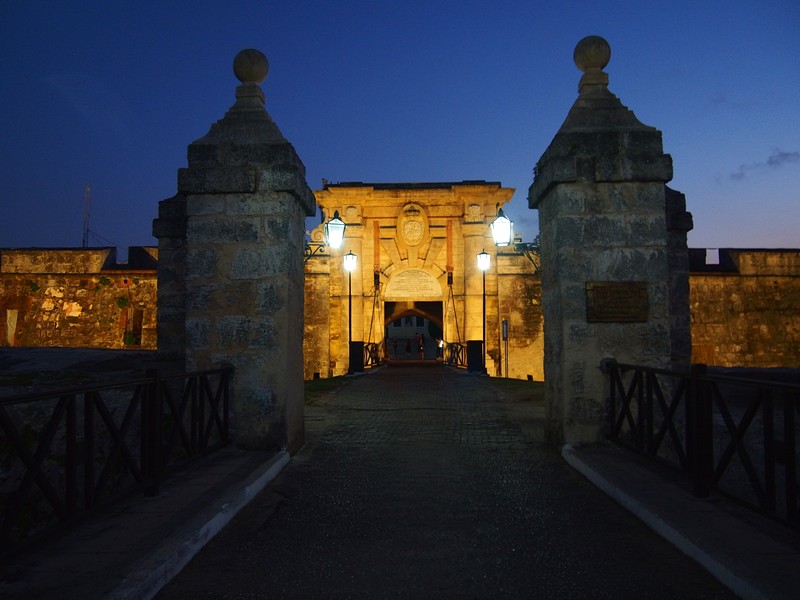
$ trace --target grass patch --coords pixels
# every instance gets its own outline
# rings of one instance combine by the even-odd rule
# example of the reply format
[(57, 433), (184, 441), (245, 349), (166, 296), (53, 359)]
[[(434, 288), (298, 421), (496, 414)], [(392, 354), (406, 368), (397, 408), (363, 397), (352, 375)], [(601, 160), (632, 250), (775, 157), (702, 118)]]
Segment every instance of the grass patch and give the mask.
[(311, 406), (323, 404), (328, 397), (350, 383), (353, 379), (342, 376), (323, 379), (309, 380), (304, 382), (304, 400), (306, 405)]
[(492, 378), (488, 381), (499, 391), (505, 394), (511, 399), (515, 401), (524, 401), (543, 402), (545, 386), (543, 382), (503, 378)]

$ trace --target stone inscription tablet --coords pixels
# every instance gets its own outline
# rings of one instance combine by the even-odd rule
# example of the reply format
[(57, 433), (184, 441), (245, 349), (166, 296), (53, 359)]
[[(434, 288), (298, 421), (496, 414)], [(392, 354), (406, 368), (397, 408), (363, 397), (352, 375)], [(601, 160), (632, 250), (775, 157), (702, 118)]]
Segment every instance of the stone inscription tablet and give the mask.
[(649, 311), (647, 282), (586, 282), (587, 322), (594, 323), (621, 323), (644, 322), (648, 321)]
[(388, 283), (385, 292), (385, 299), (390, 301), (429, 298), (434, 298), (441, 299), (442, 295), (442, 289), (437, 279), (425, 271), (418, 269), (409, 269), (398, 273), (391, 278)]

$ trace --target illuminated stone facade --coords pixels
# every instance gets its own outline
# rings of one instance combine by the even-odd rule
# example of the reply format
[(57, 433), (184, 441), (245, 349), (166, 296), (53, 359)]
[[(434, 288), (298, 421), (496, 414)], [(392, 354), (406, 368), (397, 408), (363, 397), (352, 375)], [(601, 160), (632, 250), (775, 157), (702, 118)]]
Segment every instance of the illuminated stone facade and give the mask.
[(718, 249), (707, 261), (706, 250), (690, 250), (691, 266), (690, 286), (691, 290), (692, 362), (729, 367), (742, 366), (763, 368), (780, 366), (800, 368), (800, 250), (756, 250)]
[(130, 248), (128, 262), (117, 264), (115, 248), (81, 249), (0, 249), (0, 318), (3, 324), (1, 346), (16, 346), (156, 349), (157, 248), (134, 247)]
[[(131, 248), (129, 262), (116, 264), (114, 249), (0, 249), (0, 346), (113, 348), (156, 349), (156, 248)], [(709, 261), (706, 249), (691, 249), (690, 297), (691, 301), (692, 362), (727, 367), (800, 367), (800, 249), (758, 250), (722, 249)], [(498, 280), (500, 314), (510, 321), (509, 374), (512, 378), (541, 377), (543, 354), (541, 343), (542, 319), (540, 308), (541, 282), (530, 261), (514, 250), (498, 249)], [(305, 359), (305, 377), (328, 376), (334, 371), (329, 366), (331, 342), (327, 327), (334, 314), (346, 319), (347, 295), (328, 295), (326, 304), (324, 281), (329, 277), (330, 253), (306, 262)], [(133, 327), (131, 310), (142, 310), (141, 345), (132, 344), (137, 338), (128, 334)], [(368, 330), (373, 295), (362, 298)], [(496, 343), (502, 360), (505, 343)], [(337, 361), (346, 366), (346, 355)]]
[[(310, 233), (313, 255), (306, 260), (304, 364), (306, 378), (340, 375), (348, 371), (348, 340), (382, 345), (388, 324), (400, 317), (418, 315), (430, 319), (442, 330), (445, 342), (480, 342), (484, 335), (484, 296), (485, 308), (486, 370), (490, 375), (542, 379), (542, 319), (537, 307), (541, 287), (532, 262), (512, 247), (496, 249), (488, 226), (515, 191), (496, 182), (468, 181), (451, 183), (329, 184), (314, 194), (328, 218), (337, 211), (347, 226), (343, 247), (334, 251), (323, 244), (323, 224)], [(358, 257), (357, 269), (350, 275), (343, 269), (343, 256), (351, 251)], [(477, 255), (484, 250), (491, 255), (491, 267), (484, 273), (477, 267)], [(502, 337), (502, 320), (508, 321), (508, 353)]]

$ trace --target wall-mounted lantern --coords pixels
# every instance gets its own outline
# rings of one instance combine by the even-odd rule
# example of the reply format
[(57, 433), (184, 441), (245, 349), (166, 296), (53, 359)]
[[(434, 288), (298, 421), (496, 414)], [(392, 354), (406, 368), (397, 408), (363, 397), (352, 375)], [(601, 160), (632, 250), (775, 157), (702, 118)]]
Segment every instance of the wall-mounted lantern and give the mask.
[(322, 242), (310, 241), (306, 241), (304, 251), (304, 262), (314, 256), (323, 252), (327, 246), (333, 249), (339, 249), (342, 245), (346, 228), (346, 224), (340, 219), (338, 211), (335, 211), (333, 218), (324, 224), (324, 238)]
[(495, 245), (501, 247), (507, 246), (511, 244), (513, 240), (513, 222), (507, 217), (506, 217), (501, 207), (496, 218), (490, 225)]
[(334, 214), (333, 218), (328, 221), (324, 226), (324, 237), (325, 241), (332, 249), (336, 249), (340, 248), (343, 242), (346, 225), (340, 218), (338, 210), (333, 213)]

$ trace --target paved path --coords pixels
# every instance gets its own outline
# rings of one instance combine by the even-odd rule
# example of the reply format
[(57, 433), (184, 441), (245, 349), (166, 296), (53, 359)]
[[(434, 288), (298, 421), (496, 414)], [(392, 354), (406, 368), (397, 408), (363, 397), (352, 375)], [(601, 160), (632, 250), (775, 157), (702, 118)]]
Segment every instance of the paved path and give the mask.
[(553, 599), (734, 598), (715, 579), (585, 480), (555, 452), (540, 446), (542, 406), (498, 391), (496, 380), (439, 369), (385, 369), (354, 380), (318, 406), (307, 408), (307, 444), (283, 472), (222, 531), (156, 598), (540, 598)]

